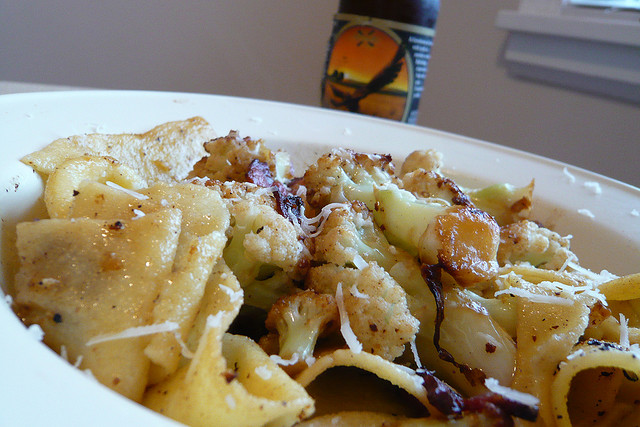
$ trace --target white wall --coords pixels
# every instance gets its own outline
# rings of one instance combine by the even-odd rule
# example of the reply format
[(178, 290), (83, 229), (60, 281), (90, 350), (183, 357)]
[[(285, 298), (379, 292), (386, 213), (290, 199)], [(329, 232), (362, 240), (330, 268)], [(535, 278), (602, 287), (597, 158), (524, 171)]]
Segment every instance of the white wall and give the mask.
[[(108, 88), (192, 91), (266, 99), (318, 106), (319, 84), (332, 17), (339, 1), (239, 0), (228, 2), (208, 0), (113, 0), (109, 1), (63, 0), (0, 0), (0, 79)], [(532, 82), (517, 80), (507, 75), (499, 60), (507, 34), (494, 26), (498, 9), (517, 9), (517, 0), (443, 0), (435, 42), (418, 124), (495, 142), (565, 161), (640, 186), (640, 174), (636, 165), (640, 132), (640, 107)]]

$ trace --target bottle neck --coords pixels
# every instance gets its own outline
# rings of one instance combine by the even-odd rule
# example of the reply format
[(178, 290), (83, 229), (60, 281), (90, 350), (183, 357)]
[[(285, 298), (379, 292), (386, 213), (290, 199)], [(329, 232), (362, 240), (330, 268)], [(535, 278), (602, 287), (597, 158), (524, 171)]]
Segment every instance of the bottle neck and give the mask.
[(434, 28), (439, 10), (439, 0), (340, 0), (338, 13), (352, 14), (371, 17), (427, 27)]

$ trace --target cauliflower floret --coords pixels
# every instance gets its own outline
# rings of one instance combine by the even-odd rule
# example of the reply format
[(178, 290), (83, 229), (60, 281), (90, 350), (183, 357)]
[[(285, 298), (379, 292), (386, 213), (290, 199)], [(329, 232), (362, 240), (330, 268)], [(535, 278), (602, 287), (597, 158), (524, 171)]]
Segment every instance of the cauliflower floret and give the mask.
[(352, 330), (365, 351), (378, 355), (388, 360), (393, 360), (404, 352), (405, 344), (414, 340), (419, 327), (419, 321), (410, 313), (405, 292), (383, 268), (372, 262), (361, 270), (327, 264), (310, 269), (306, 282), (307, 287), (319, 292), (335, 295), (339, 284), (341, 283), (344, 307)]
[(251, 184), (227, 183), (223, 185), (227, 191), (222, 192), (224, 198), (229, 195), (234, 197), (225, 199), (232, 217), (229, 242), (223, 253), (224, 259), (237, 277), (245, 292), (245, 300), (248, 305), (268, 310), (277, 299), (296, 290), (295, 282), (303, 278), (310, 259), (310, 251), (306, 245), (305, 234), (299, 224), (291, 221), (276, 211), (276, 203), (272, 192), (262, 190), (250, 191), (254, 188)]
[(356, 201), (350, 205), (346, 204), (333, 208), (323, 225), (320, 233), (314, 240), (315, 253), (313, 258), (317, 261), (327, 262), (346, 267), (359, 267), (371, 262), (375, 262), (387, 271), (406, 292), (410, 308), (415, 307), (422, 307), (431, 303), (432, 296), (426, 285), (421, 273), (420, 262), (412, 255), (400, 248), (389, 244), (383, 232), (373, 220), (371, 213), (363, 203)]
[(372, 210), (375, 201), (373, 194), (374, 187), (397, 181), (394, 175), (394, 167), (390, 156), (358, 153), (347, 149), (333, 149), (332, 151), (320, 157), (315, 165), (310, 166), (305, 173), (301, 183), (308, 189), (308, 203), (318, 209), (332, 202), (348, 202), (352, 200), (361, 200)]
[(427, 171), (439, 172), (443, 165), (443, 154), (434, 149), (428, 149), (426, 150), (417, 150), (409, 154), (404, 161), (401, 167), (400, 176), (404, 178), (405, 175), (416, 170), (420, 169)]
[(374, 222), (370, 212), (364, 203), (358, 201), (354, 202), (333, 208), (322, 226), (321, 232), (315, 239), (315, 258), (320, 261), (333, 263), (337, 265), (355, 267), (365, 262), (374, 261), (387, 270), (395, 263), (390, 246), (384, 235)]
[(272, 176), (278, 181), (285, 182), (293, 177), (292, 167), (289, 155), (284, 151), (273, 152), (265, 146), (262, 140), (254, 140), (248, 137), (240, 138), (237, 131), (231, 131), (227, 136), (216, 138), (204, 144), (204, 148), (208, 154), (195, 164), (194, 168), (188, 177), (207, 177), (213, 180), (242, 182), (247, 180), (247, 173), (253, 160), (258, 160), (268, 165)]
[(528, 220), (524, 220), (501, 227), (500, 236), (501, 241), (498, 249), (497, 260), (500, 265), (511, 264), (519, 262), (527, 262), (537, 267), (552, 270), (559, 270), (569, 262), (577, 263), (578, 258), (570, 249), (570, 241), (568, 237), (562, 237), (557, 233)]
[(447, 178), (434, 171), (429, 171), (422, 169), (417, 169), (402, 176), (402, 183), (405, 190), (410, 191), (417, 196), (425, 198), (440, 198), (457, 205), (470, 205), (471, 202), (469, 198), (452, 179)]
[(313, 356), (315, 346), (318, 338), (335, 331), (339, 322), (337, 307), (333, 295), (318, 293), (312, 290), (305, 290), (281, 298), (272, 306), (267, 316), (265, 324), (268, 330), (278, 335), (279, 355), (282, 359), (290, 360), (297, 355), (299, 361), (302, 362)]

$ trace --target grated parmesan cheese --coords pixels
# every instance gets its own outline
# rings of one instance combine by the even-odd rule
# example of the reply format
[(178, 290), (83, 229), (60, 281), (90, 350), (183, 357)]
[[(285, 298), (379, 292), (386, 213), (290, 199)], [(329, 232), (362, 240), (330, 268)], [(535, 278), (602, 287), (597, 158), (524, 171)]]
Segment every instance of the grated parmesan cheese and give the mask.
[(630, 347), (629, 337), (628, 320), (624, 315), (625, 314), (620, 313), (620, 338), (619, 342), (621, 346), (627, 349)]
[(355, 297), (368, 300), (369, 299), (369, 295), (362, 293), (358, 290), (356, 284), (354, 284), (350, 289), (350, 293)]
[(236, 402), (232, 395), (228, 394), (225, 397), (225, 402), (230, 409), (235, 409), (236, 405)]
[(176, 330), (175, 332), (174, 330), (174, 336), (181, 348), (181, 354), (184, 358), (189, 359), (193, 359), (194, 357), (194, 353), (187, 347), (186, 343), (182, 340), (180, 332)]
[(536, 406), (540, 404), (540, 400), (536, 397), (530, 394), (521, 392), (517, 390), (507, 387), (500, 385), (497, 379), (493, 378), (487, 378), (484, 383), (487, 388), (492, 392), (499, 394), (511, 400), (523, 403), (525, 405), (532, 406)]
[(496, 297), (503, 294), (508, 294), (520, 297), (526, 298), (533, 302), (550, 304), (565, 305), (572, 305), (573, 301), (569, 299), (552, 295), (536, 294), (521, 288), (510, 287), (506, 289), (495, 292), (494, 296)]
[(41, 325), (35, 324), (31, 324), (27, 329), (28, 333), (34, 338), (39, 341), (42, 341), (44, 337), (44, 332), (40, 326)]
[(294, 353), (291, 359), (284, 359), (278, 355), (274, 354), (275, 355), (270, 355), (270, 359), (276, 363), (277, 364), (283, 366), (289, 366), (294, 365), (298, 362), (299, 358), (299, 357), (298, 353)]
[(576, 211), (580, 214), (590, 218), (594, 220), (595, 216), (589, 209), (581, 208), (583, 209), (579, 209)]
[(241, 291), (235, 291), (231, 288), (225, 285), (221, 284), (219, 284), (219, 288), (225, 292), (229, 297), (230, 302), (234, 303), (235, 302), (239, 300), (243, 297), (243, 292)]
[(353, 259), (353, 261), (357, 269), (361, 270), (365, 269), (368, 265), (367, 261), (364, 260), (360, 254), (356, 254)]
[(566, 357), (567, 360), (571, 360), (577, 358), (577, 357), (581, 357), (585, 355), (585, 353), (583, 349), (578, 349), (578, 350), (570, 354)]
[(423, 368), (417, 349), (415, 338), (410, 342), (410, 346), (417, 368), (419, 369), (423, 369)]
[(563, 173), (565, 177), (569, 180), (570, 183), (575, 183), (576, 179), (574, 175), (568, 171), (567, 167), (564, 167), (563, 169)]
[(209, 178), (203, 177), (194, 177), (187, 180), (187, 183), (189, 183), (201, 185), (205, 185), (209, 180)]
[(145, 213), (138, 209), (133, 209), (133, 213), (136, 215), (132, 218), (134, 220), (139, 219), (145, 216)]
[(585, 188), (589, 189), (593, 194), (598, 195), (602, 194), (602, 190), (600, 184), (597, 182), (592, 181), (588, 181), (583, 184)]
[(325, 222), (328, 217), (331, 213), (333, 209), (340, 208), (349, 209), (350, 204), (344, 203), (330, 203), (324, 206), (319, 214), (312, 218), (305, 218), (304, 211), (300, 218), (301, 222), (301, 226), (307, 237), (317, 237), (321, 232), (323, 228)]
[(76, 368), (79, 368), (83, 360), (83, 355), (79, 355), (74, 364), (72, 365)]
[(351, 328), (348, 316), (344, 304), (342, 288), (342, 283), (338, 282), (336, 289), (336, 293), (335, 296), (341, 324), (340, 329), (342, 335), (350, 350), (356, 353), (360, 353), (362, 350), (362, 345), (359, 341)]
[(175, 322), (167, 321), (162, 323), (129, 328), (117, 333), (106, 334), (98, 335), (88, 340), (85, 345), (89, 346), (108, 341), (137, 337), (155, 334), (155, 333), (170, 332), (177, 330), (180, 326)]
[(146, 200), (150, 198), (147, 196), (132, 190), (128, 189), (125, 188), (111, 181), (106, 181), (106, 185), (110, 187), (124, 192), (130, 195), (135, 198), (142, 200)]
[(223, 316), (227, 313), (223, 311), (220, 311), (214, 315), (209, 315), (206, 320), (206, 327), (209, 328), (214, 328), (214, 327), (218, 328), (222, 326), (222, 322)]
[(309, 356), (304, 360), (308, 367), (311, 367), (316, 362), (316, 358), (313, 356)]
[(269, 368), (268, 366), (264, 365), (255, 368), (254, 371), (258, 376), (264, 380), (268, 380), (272, 377), (273, 373)]

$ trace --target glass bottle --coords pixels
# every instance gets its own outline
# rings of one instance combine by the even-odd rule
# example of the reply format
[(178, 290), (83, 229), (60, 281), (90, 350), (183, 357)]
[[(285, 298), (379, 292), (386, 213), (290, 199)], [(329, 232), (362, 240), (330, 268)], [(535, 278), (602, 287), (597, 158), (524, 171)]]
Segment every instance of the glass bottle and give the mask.
[(439, 0), (340, 0), (338, 12), (335, 16), (322, 80), (321, 103), (323, 107), (338, 109), (392, 119), (414, 124), (417, 119), (419, 101), (423, 91), (439, 8)]

